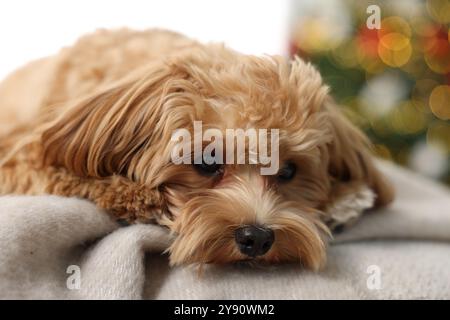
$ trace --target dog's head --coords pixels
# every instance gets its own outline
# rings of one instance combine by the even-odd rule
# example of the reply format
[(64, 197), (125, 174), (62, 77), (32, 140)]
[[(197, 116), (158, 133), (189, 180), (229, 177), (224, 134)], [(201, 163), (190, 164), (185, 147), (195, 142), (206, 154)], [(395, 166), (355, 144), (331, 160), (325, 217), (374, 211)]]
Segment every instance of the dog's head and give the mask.
[[(329, 231), (323, 222), (327, 207), (345, 190), (350, 193), (359, 184), (368, 186), (376, 193), (378, 206), (391, 201), (392, 192), (372, 163), (364, 136), (342, 116), (330, 98), (318, 72), (310, 65), (298, 59), (288, 62), (279, 57), (258, 57), (242, 55), (221, 47), (207, 47), (155, 62), (107, 89), (93, 94), (65, 110), (47, 128), (42, 137), (46, 164), (65, 167), (76, 175), (101, 179), (114, 175), (120, 175), (138, 184), (143, 184), (162, 193), (164, 200), (163, 214), (159, 221), (178, 234), (170, 250), (172, 263), (220, 263), (244, 260), (275, 262), (284, 261), (299, 261), (306, 266), (317, 270), (323, 263), (325, 258), (325, 238)], [(177, 129), (186, 129), (195, 136), (194, 121), (201, 121), (203, 129), (212, 128), (226, 136), (226, 129), (278, 129), (278, 169), (271, 175), (261, 175), (262, 163), (220, 163), (202, 158), (195, 160), (194, 145), (187, 157), (192, 163), (174, 164), (173, 151), (178, 142), (171, 138)], [(227, 154), (234, 148), (223, 141)], [(251, 154), (248, 140), (243, 149)], [(202, 139), (200, 148), (208, 148)], [(236, 145), (236, 159), (240, 156)]]

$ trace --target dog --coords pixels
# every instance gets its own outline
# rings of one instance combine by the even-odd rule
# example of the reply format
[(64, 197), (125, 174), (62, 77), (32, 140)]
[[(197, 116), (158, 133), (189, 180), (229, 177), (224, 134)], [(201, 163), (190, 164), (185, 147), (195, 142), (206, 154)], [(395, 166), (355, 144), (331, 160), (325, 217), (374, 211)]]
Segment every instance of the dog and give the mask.
[[(168, 228), (177, 236), (169, 249), (171, 264), (252, 262), (261, 263), (299, 262), (306, 268), (318, 270), (325, 264), (327, 241), (334, 218), (332, 212), (342, 206), (342, 200), (365, 192), (376, 199), (367, 206), (379, 207), (390, 203), (394, 195), (392, 187), (375, 166), (368, 139), (344, 117), (315, 68), (297, 57), (291, 60), (278, 56), (254, 56), (241, 54), (220, 44), (203, 44), (177, 33), (163, 30), (134, 31), (124, 29), (96, 31), (56, 55), (33, 62), (9, 76), (0, 86), (0, 194), (48, 194), (89, 199), (121, 221), (156, 223)], [(261, 175), (258, 164), (240, 164), (200, 163), (175, 165), (171, 160), (173, 131), (182, 128), (192, 131), (194, 121), (201, 121), (204, 126), (222, 131), (228, 128), (279, 129), (279, 169), (275, 175)]]

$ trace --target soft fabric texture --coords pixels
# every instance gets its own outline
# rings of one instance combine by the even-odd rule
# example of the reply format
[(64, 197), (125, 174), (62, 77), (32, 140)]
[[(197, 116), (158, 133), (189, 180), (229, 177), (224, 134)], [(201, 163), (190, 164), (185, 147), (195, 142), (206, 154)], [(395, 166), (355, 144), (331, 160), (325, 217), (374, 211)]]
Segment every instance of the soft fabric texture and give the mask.
[[(329, 249), (327, 267), (319, 273), (304, 271), (297, 265), (254, 267), (244, 265), (222, 266), (205, 266), (201, 272), (194, 266), (170, 268), (166, 256), (161, 254), (170, 242), (170, 235), (161, 227), (150, 225), (119, 226), (106, 214), (87, 201), (52, 196), (36, 197), (21, 197), (9, 196), (0, 198), (0, 298), (39, 299), (300, 299), (375, 299), (450, 298), (450, 193), (446, 188), (389, 164), (383, 164), (382, 169), (396, 186), (397, 198), (390, 208), (365, 214), (353, 227), (336, 236)], [(66, 272), (71, 265), (79, 266), (81, 273), (81, 288), (69, 290), (66, 283), (71, 274)]]

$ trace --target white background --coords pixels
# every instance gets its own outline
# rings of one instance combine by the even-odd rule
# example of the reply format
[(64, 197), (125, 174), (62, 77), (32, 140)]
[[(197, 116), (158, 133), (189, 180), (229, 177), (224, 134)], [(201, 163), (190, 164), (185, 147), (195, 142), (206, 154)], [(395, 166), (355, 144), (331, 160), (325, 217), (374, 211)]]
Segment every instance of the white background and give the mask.
[(178, 31), (203, 41), (215, 41), (224, 42), (231, 47), (245, 53), (258, 54), (285, 54), (287, 49), (288, 9), (288, 0), (162, 0), (155, 1), (145, 0), (74, 0), (70, 1), (44, 0), (1, 0), (0, 5), (0, 79), (19, 66), (31, 60), (55, 53), (62, 47), (72, 44), (81, 34), (103, 27), (112, 28), (125, 26), (138, 29), (154, 27), (166, 28)]

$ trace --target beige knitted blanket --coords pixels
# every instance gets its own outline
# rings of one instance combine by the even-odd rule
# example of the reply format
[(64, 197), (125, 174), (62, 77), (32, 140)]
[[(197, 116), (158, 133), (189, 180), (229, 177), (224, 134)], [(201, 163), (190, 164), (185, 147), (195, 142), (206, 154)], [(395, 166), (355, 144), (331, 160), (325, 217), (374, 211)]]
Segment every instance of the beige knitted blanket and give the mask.
[(391, 165), (383, 164), (382, 169), (391, 179), (397, 188), (397, 199), (391, 207), (378, 212), (367, 213), (355, 226), (335, 238), (329, 250), (328, 266), (317, 274), (302, 270), (297, 264), (256, 268), (245, 266), (208, 266), (200, 276), (195, 267), (169, 268), (166, 256), (160, 254), (170, 242), (170, 236), (160, 226), (138, 225), (122, 228), (88, 201), (50, 196), (36, 197), (21, 197), (9, 196), (0, 198), (0, 298), (37, 299), (268, 299), (342, 299), (433, 298), (450, 299), (450, 193), (448, 189)]

